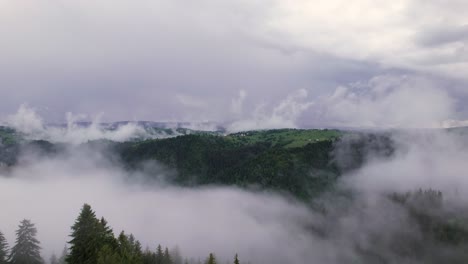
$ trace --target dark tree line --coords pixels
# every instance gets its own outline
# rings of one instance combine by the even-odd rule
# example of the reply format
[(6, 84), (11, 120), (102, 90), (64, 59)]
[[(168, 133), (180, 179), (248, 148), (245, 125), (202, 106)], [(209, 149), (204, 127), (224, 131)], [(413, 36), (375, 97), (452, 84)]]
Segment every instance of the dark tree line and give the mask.
[[(183, 258), (178, 248), (171, 250), (169, 248), (159, 245), (153, 250), (147, 247), (144, 251), (140, 242), (131, 234), (127, 234), (123, 231), (116, 237), (104, 218), (98, 219), (95, 214), (90, 205), (84, 204), (79, 215), (71, 228), (72, 231), (70, 237), (69, 246), (65, 247), (60, 257), (52, 255), (49, 262), (51, 264), (174, 264), (203, 263), (200, 261), (196, 262)], [(21, 221), (16, 233), (16, 239), (15, 244), (10, 250), (4, 235), (0, 231), (0, 264), (46, 264), (40, 253), (41, 249), (39, 240), (36, 238), (37, 234), (37, 230), (34, 224), (29, 220), (26, 219)], [(216, 264), (217, 262), (215, 255), (211, 252), (203, 264)], [(233, 264), (240, 264), (236, 254)]]
[[(184, 261), (178, 249), (170, 250), (166, 247), (158, 245), (153, 252), (150, 248), (143, 250), (140, 242), (131, 234), (127, 234), (123, 231), (116, 237), (104, 218), (98, 219), (89, 204), (85, 204), (72, 228), (71, 240), (69, 241), (70, 247), (70, 251), (66, 258), (66, 263), (71, 264), (181, 264), (188, 263), (188, 259)], [(211, 252), (205, 262), (207, 264), (216, 264), (216, 256)], [(239, 263), (237, 255), (236, 255), (234, 263)]]

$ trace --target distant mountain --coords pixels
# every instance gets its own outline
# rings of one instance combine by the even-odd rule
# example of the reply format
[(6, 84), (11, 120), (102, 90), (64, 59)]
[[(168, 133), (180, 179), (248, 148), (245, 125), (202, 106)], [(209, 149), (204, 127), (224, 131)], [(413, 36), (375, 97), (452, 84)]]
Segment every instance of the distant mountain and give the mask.
[[(165, 122), (143, 121), (118, 121), (114, 122), (102, 122), (97, 125), (105, 129), (117, 129), (120, 127), (131, 124), (134, 124), (141, 127), (149, 129), (151, 128), (168, 129), (184, 129), (200, 131), (225, 132), (226, 130), (221, 124), (214, 122)], [(92, 122), (88, 121), (80, 121), (72, 123), (74, 126), (86, 128), (96, 124)], [(46, 126), (59, 127), (65, 128), (69, 125), (66, 123), (50, 123)]]

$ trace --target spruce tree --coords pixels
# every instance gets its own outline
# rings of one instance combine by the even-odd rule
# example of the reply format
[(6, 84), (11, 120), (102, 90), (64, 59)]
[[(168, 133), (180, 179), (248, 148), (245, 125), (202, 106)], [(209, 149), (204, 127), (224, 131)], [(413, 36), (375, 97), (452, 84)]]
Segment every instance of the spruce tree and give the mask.
[(99, 222), (98, 227), (98, 242), (101, 243), (100, 247), (105, 246), (103, 245), (108, 245), (114, 248), (117, 246), (117, 242), (114, 236), (112, 229), (108, 226), (108, 222), (102, 217)]
[(163, 255), (163, 259), (162, 263), (165, 264), (173, 264), (171, 256), (167, 247), (166, 247)]
[(128, 240), (132, 249), (133, 254), (137, 260), (138, 259), (140, 263), (141, 262), (143, 254), (142, 250), (141, 243), (137, 240), (135, 238), (131, 233), (130, 236), (129, 235)]
[[(143, 264), (143, 254), (141, 251), (141, 246), (139, 242), (134, 239), (133, 235), (128, 236), (122, 231), (119, 236), (114, 247), (114, 243), (108, 243), (104, 245), (101, 249), (98, 254), (98, 258), (97, 263), (100, 264)], [(149, 264), (153, 264), (155, 262), (150, 261)]]
[(98, 253), (97, 264), (128, 264), (132, 263), (133, 264), (132, 262), (125, 261), (123, 257), (114, 249), (109, 245), (104, 245)]
[(161, 245), (158, 245), (156, 252), (156, 262), (154, 263), (159, 264), (163, 264), (164, 256), (164, 255)]
[(238, 257), (238, 254), (235, 255), (234, 264), (240, 264)]
[(156, 263), (156, 254), (153, 252), (148, 248), (146, 248), (146, 249), (142, 254), (142, 263), (145, 264), (152, 264)]
[(143, 259), (143, 254), (141, 251), (141, 247), (140, 243), (136, 240), (135, 239), (133, 235), (128, 236), (122, 231), (119, 236), (117, 242), (118, 240), (118, 253), (121, 257), (123, 261), (127, 263), (138, 264), (142, 263)]
[(180, 250), (178, 246), (175, 246), (171, 251), (170, 249), (170, 253), (172, 261), (175, 264), (182, 264), (184, 263), (183, 258), (181, 254)]
[(216, 259), (213, 253), (210, 253), (209, 256), (205, 262), (205, 264), (214, 264), (218, 263), (216, 261)]
[(135, 238), (131, 233), (129, 237), (128, 235), (129, 250), (131, 253), (131, 259), (133, 263), (142, 263), (143, 261), (143, 253), (141, 247), (141, 243), (137, 240)]
[(0, 264), (7, 264), (8, 250), (8, 245), (6, 240), (2, 232), (0, 232)]
[(11, 249), (10, 259), (9, 263), (14, 264), (43, 264), (43, 260), (40, 255), (40, 242), (36, 239), (37, 231), (34, 225), (30, 220), (25, 219), (20, 222), (19, 229), (15, 232), (17, 237), (15, 246)]
[(108, 226), (104, 218), (100, 220), (97, 219), (95, 213), (88, 204), (84, 204), (80, 213), (72, 228), (71, 240), (68, 242), (70, 245), (70, 252), (66, 259), (67, 264), (96, 264), (98, 259), (98, 254), (106, 244), (112, 250), (114, 250), (116, 246), (116, 242), (111, 229)]

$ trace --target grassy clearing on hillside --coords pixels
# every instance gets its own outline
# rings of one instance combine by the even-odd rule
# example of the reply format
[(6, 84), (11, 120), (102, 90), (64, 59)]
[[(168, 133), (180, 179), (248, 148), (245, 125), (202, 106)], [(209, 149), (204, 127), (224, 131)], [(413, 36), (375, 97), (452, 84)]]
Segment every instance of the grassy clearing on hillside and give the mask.
[(295, 129), (279, 129), (275, 130), (255, 131), (240, 132), (233, 134), (227, 135), (226, 138), (238, 144), (253, 144), (261, 142), (266, 142), (270, 143), (274, 146), (281, 146), (285, 148), (291, 148), (302, 147), (310, 143), (318, 142), (326, 140), (332, 140), (340, 137), (343, 133), (342, 131), (325, 129), (321, 130), (315, 129), (311, 130)]
[(18, 139), (18, 137), (17, 133), (13, 129), (6, 127), (0, 127), (0, 143), (1, 143), (5, 145), (11, 145), (17, 143)]

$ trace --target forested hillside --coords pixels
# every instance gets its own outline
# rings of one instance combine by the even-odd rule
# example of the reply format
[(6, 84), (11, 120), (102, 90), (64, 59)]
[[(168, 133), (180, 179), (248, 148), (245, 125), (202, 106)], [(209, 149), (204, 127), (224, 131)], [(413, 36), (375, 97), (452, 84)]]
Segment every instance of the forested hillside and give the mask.
[[(144, 140), (134, 140), (122, 143), (107, 141), (92, 141), (76, 146), (68, 146), (64, 144), (56, 144), (42, 140), (27, 140), (10, 128), (2, 128), (0, 135), (2, 144), (0, 148), (0, 163), (5, 167), (15, 165), (22, 153), (40, 152), (46, 155), (55, 155), (68, 149), (89, 147), (102, 150), (104, 154), (115, 159), (128, 170), (137, 170), (150, 161), (155, 161), (159, 166), (145, 171), (148, 178), (157, 177), (162, 167), (171, 172), (164, 180), (183, 186), (215, 185), (233, 185), (241, 187), (263, 189), (287, 193), (301, 199), (308, 199), (330, 189), (340, 174), (359, 167), (365, 160), (367, 153), (366, 149), (371, 146), (380, 148), (387, 155), (391, 154), (391, 141), (385, 135), (345, 132), (334, 130), (304, 130), (290, 129), (242, 132), (227, 135), (199, 132), (167, 138)], [(338, 156), (350, 156), (354, 160), (345, 162)], [(346, 147), (336, 151), (336, 144), (341, 144)], [(375, 144), (375, 142), (387, 142), (382, 145)], [(344, 139), (347, 143), (343, 144)]]
[(337, 132), (323, 133), (310, 133), (310, 141), (304, 139), (303, 131), (267, 131), (225, 136), (191, 135), (161, 140), (151, 140), (136, 143), (132, 142), (116, 145), (116, 151), (120, 155), (125, 164), (134, 168), (138, 167), (142, 161), (154, 160), (178, 171), (171, 180), (179, 184), (186, 185), (221, 184), (225, 185), (252, 186), (288, 192), (302, 198), (308, 197), (321, 190), (326, 190), (339, 174), (339, 169), (332, 159), (331, 155)]

